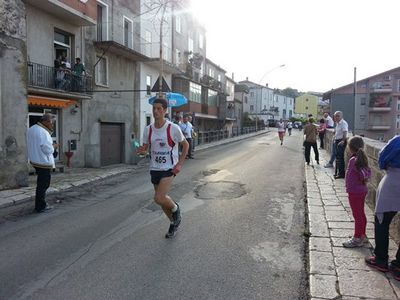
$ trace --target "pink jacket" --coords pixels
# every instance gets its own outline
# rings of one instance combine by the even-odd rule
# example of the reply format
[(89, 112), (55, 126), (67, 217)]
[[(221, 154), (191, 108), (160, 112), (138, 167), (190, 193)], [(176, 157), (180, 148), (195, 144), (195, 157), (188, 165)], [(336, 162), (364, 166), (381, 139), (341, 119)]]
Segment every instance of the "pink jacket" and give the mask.
[(368, 180), (371, 176), (371, 169), (369, 168), (364, 168), (360, 171), (356, 169), (355, 163), (357, 159), (357, 155), (356, 157), (355, 155), (350, 158), (346, 172), (345, 178), (346, 188), (347, 193), (364, 193), (368, 192), (367, 182)]

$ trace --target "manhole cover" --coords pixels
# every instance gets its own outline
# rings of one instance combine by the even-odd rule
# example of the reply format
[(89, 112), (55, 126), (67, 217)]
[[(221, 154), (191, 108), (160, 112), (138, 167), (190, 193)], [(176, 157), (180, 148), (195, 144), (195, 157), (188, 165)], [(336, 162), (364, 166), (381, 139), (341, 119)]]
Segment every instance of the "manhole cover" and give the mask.
[(219, 181), (215, 182), (208, 182), (198, 186), (195, 190), (196, 199), (197, 198), (205, 200), (222, 199), (231, 199), (238, 198), (246, 194), (246, 189), (245, 191), (244, 185), (236, 182), (224, 181)]

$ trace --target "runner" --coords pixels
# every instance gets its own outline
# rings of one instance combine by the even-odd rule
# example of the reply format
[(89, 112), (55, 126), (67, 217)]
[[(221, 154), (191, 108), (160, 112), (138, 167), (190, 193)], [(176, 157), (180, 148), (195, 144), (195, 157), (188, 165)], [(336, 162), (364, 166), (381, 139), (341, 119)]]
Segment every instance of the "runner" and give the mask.
[(281, 145), (283, 145), (283, 141), (286, 129), (285, 128), (285, 124), (283, 120), (284, 119), (279, 119), (281, 120), (277, 123), (278, 131), (279, 138), (281, 142)]
[(289, 136), (291, 136), (292, 128), (293, 128), (293, 124), (290, 120), (287, 124), (287, 128), (288, 130)]
[[(167, 101), (163, 99), (156, 99), (153, 104), (153, 116), (155, 120), (153, 124), (151, 124), (145, 128), (143, 136), (143, 145), (138, 148), (138, 154), (146, 154), (150, 149), (150, 169), (151, 181), (154, 186), (155, 193), (154, 198), (155, 202), (160, 205), (164, 212), (171, 222), (168, 231), (165, 236), (167, 238), (172, 238), (175, 234), (181, 222), (181, 215), (179, 205), (168, 196), (167, 194), (170, 189), (173, 179), (180, 171), (188, 151), (189, 146), (178, 125), (174, 124), (164, 118), (167, 111)], [(178, 151), (178, 144), (182, 144), (182, 152), (180, 157)]]

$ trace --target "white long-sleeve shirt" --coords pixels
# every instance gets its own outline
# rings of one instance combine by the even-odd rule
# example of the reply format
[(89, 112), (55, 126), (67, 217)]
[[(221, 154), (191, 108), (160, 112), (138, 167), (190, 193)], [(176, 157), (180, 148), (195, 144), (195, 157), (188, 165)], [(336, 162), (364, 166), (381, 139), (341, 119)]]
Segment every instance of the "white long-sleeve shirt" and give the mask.
[(53, 153), (54, 152), (53, 141), (50, 134), (49, 130), (45, 126), (39, 123), (29, 128), (27, 134), (28, 157), (31, 163), (34, 167), (47, 168), (51, 169), (55, 166)]

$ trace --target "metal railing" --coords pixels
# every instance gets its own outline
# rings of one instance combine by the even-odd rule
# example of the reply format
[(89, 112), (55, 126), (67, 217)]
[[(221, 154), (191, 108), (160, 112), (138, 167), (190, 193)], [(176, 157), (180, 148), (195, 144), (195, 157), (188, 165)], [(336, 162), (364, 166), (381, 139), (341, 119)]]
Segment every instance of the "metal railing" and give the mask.
[(31, 62), (28, 62), (28, 86), (33, 87), (45, 88), (59, 90), (68, 92), (72, 92), (88, 94), (92, 94), (93, 86), (92, 77), (87, 75), (81, 75), (81, 76), (74, 74), (71, 70), (64, 68), (56, 68)]
[[(255, 126), (250, 126), (252, 127), (243, 127), (241, 128), (237, 127), (233, 127), (232, 129), (232, 133), (230, 134), (228, 130), (201, 131), (197, 132), (197, 136), (194, 140), (195, 145), (197, 145), (209, 143), (222, 140), (225, 139), (242, 135), (251, 133), (256, 132), (256, 128)], [(266, 126), (258, 126), (257, 131), (264, 130)]]

